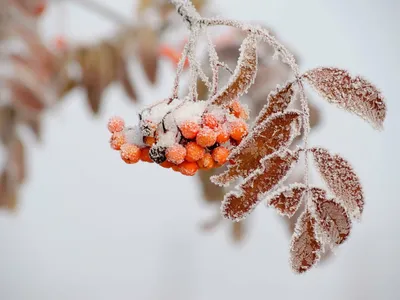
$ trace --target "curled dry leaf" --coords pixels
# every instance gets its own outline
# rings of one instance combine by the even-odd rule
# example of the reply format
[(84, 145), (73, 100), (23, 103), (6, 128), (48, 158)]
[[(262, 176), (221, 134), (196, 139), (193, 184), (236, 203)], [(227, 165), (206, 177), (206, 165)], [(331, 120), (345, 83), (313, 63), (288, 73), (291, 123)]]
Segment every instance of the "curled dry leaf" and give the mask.
[(278, 87), (275, 91), (273, 91), (269, 94), (267, 99), (267, 103), (260, 112), (255, 122), (256, 126), (260, 124), (273, 114), (276, 113), (285, 111), (291, 102), (294, 95), (293, 83), (289, 82), (282, 88)]
[(325, 98), (330, 102), (353, 113), (370, 122), (376, 129), (381, 129), (386, 116), (386, 106), (383, 96), (379, 90), (367, 80), (359, 76), (353, 77), (345, 70), (337, 68), (317, 68), (306, 72), (303, 76), (311, 86), (315, 88), (319, 94)]
[(299, 151), (294, 152), (287, 150), (282, 153), (276, 153), (261, 160), (259, 169), (258, 169), (245, 179), (244, 182), (237, 187), (238, 191), (233, 191), (226, 194), (221, 206), (221, 211), (224, 217), (235, 221), (239, 221), (245, 218), (256, 206), (260, 202), (262, 195), (271, 191), (272, 189), (286, 178), (292, 168), (299, 159)]
[(306, 190), (306, 185), (299, 183), (295, 183), (285, 187), (284, 187), (275, 192), (269, 197), (267, 201), (268, 205), (275, 208), (281, 215), (291, 217), (295, 214), (299, 207)]
[(226, 87), (220, 91), (211, 99), (211, 103), (217, 105), (221, 105), (226, 104), (246, 93), (249, 88), (254, 82), (257, 72), (258, 59), (257, 54), (257, 47), (258, 37), (251, 34), (245, 38), (241, 46), (240, 51), (240, 55), (234, 73), (230, 79)]
[(16, 121), (17, 113), (14, 106), (1, 106), (0, 109), (0, 137), (3, 144), (8, 144), (10, 140), (14, 137), (16, 125)]
[(292, 269), (297, 273), (302, 273), (306, 271), (316, 264), (320, 258), (322, 250), (322, 246), (316, 235), (316, 220), (307, 209), (298, 219), (296, 224), (295, 231), (292, 238), (290, 250), (290, 260)]
[(36, 92), (26, 85), (18, 80), (14, 79), (8, 79), (7, 83), (11, 90), (12, 94), (12, 98), (16, 105), (23, 109), (34, 113), (38, 113), (42, 112), (45, 108), (45, 102), (41, 99), (39, 97)]
[(143, 27), (138, 30), (138, 47), (137, 52), (139, 60), (141, 63), (147, 77), (149, 81), (153, 84), (156, 82), (156, 79), (158, 67), (158, 49), (159, 45), (157, 32), (153, 29), (149, 27)]
[(351, 229), (351, 221), (344, 208), (341, 204), (337, 202), (333, 199), (328, 199), (326, 193), (323, 189), (317, 188), (311, 188), (312, 201), (315, 206), (315, 215), (318, 222), (319, 228), (322, 230), (327, 242), (332, 245), (339, 245), (343, 243), (348, 237), (350, 233)]
[(331, 191), (332, 191), (351, 217), (356, 219), (360, 219), (364, 205), (364, 199), (363, 190), (359, 179), (348, 161), (336, 154), (334, 155), (330, 153), (325, 149), (316, 147), (311, 149), (315, 163), (322, 177)]
[(14, 141), (11, 143), (9, 151), (10, 151), (11, 157), (11, 161), (8, 163), (11, 163), (15, 169), (16, 175), (16, 179), (19, 184), (22, 184), (24, 181), (26, 176), (25, 159), (25, 151), (24, 146), (21, 140), (17, 137), (16, 137)]
[(218, 185), (224, 186), (233, 180), (239, 177), (245, 177), (255, 170), (260, 167), (260, 160), (264, 157), (289, 146), (295, 137), (300, 134), (301, 114), (299, 111), (288, 111), (283, 113), (276, 113), (252, 130), (252, 133), (243, 140), (238, 147), (233, 150), (229, 158), (235, 162), (233, 165), (229, 165), (226, 171), (218, 175), (211, 177), (212, 182)]
[(130, 76), (129, 71), (127, 67), (127, 63), (124, 58), (120, 54), (118, 58), (119, 62), (117, 71), (118, 73), (117, 78), (119, 81), (128, 97), (134, 102), (138, 101), (137, 100), (137, 93), (135, 89)]

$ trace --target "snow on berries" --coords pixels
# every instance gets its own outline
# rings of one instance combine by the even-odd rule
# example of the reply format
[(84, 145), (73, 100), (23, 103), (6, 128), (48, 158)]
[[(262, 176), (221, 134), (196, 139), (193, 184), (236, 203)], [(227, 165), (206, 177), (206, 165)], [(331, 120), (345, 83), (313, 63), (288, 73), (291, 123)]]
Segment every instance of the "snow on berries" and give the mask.
[(187, 99), (165, 99), (143, 109), (139, 114), (139, 124), (130, 127), (125, 125), (125, 121), (119, 117), (114, 117), (110, 119), (107, 126), (112, 135), (110, 141), (111, 148), (120, 152), (121, 159), (128, 164), (134, 164), (140, 161), (143, 162), (154, 163), (187, 176), (194, 176), (198, 170), (207, 170), (220, 167), (225, 164), (230, 153), (248, 133), (248, 126), (246, 122), (248, 115), (247, 111), (238, 100), (233, 101), (225, 106), (215, 105), (203, 100), (195, 101)]

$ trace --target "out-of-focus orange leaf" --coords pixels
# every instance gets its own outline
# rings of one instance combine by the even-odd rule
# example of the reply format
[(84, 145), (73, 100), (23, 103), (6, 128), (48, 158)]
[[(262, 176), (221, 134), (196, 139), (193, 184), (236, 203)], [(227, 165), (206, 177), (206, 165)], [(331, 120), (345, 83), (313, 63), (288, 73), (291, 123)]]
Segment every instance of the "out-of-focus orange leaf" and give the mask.
[(156, 79), (158, 68), (159, 45), (157, 33), (152, 28), (148, 27), (144, 27), (139, 29), (138, 34), (138, 45), (137, 53), (139, 60), (141, 63), (147, 77), (149, 81), (153, 84), (156, 82)]

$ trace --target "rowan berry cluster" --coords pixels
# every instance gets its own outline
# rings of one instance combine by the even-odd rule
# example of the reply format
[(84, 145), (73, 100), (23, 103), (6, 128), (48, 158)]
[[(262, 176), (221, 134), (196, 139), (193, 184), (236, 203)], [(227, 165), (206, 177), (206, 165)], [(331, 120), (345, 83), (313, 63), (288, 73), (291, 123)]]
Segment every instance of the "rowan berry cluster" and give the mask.
[(166, 99), (162, 101), (144, 109), (139, 115), (139, 125), (132, 127), (126, 126), (124, 120), (119, 117), (112, 117), (108, 123), (108, 129), (112, 134), (110, 141), (112, 149), (119, 151), (122, 159), (125, 163), (134, 164), (140, 161), (158, 164), (165, 168), (169, 168), (187, 176), (194, 176), (199, 169), (205, 170), (219, 167), (225, 164), (233, 147), (237, 146), (248, 133), (248, 126), (246, 122), (248, 115), (247, 109), (237, 100), (233, 101), (226, 107), (210, 105), (208, 101), (191, 101), (187, 99)]

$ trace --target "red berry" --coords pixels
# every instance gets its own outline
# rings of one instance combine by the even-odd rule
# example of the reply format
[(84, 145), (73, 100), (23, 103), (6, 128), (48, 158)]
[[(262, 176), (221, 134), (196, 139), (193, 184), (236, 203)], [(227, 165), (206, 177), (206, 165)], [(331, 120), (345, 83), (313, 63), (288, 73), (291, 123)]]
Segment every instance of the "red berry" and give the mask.
[(223, 165), (226, 162), (229, 155), (229, 150), (226, 148), (222, 146), (219, 146), (212, 151), (212, 157), (219, 165)]
[(241, 141), (243, 137), (247, 134), (248, 130), (247, 124), (244, 121), (238, 120), (230, 123), (230, 135), (233, 139), (237, 141)]
[(110, 118), (108, 122), (108, 130), (112, 133), (116, 132), (120, 132), (124, 129), (125, 125), (125, 124), (124, 120), (120, 117), (115, 116), (115, 117)]
[(206, 153), (203, 158), (197, 161), (199, 168), (204, 169), (209, 169), (213, 168), (215, 164), (213, 159), (210, 153)]
[(194, 139), (199, 131), (200, 130), (200, 126), (195, 122), (191, 121), (184, 121), (179, 127), (183, 136), (187, 139)]
[(187, 151), (186, 155), (185, 160), (189, 162), (195, 162), (202, 158), (205, 154), (205, 149), (200, 146), (194, 142), (189, 142), (186, 146), (186, 151)]
[(209, 113), (208, 113), (203, 116), (203, 125), (204, 125), (212, 129), (217, 128), (219, 124), (217, 118), (213, 115)]
[(148, 147), (141, 149), (141, 153), (140, 160), (146, 162), (153, 163), (153, 160), (150, 158), (149, 153), (150, 148), (146, 148)]
[(120, 151), (121, 157), (126, 163), (131, 164), (137, 163), (139, 160), (141, 155), (141, 151), (140, 148), (135, 145), (131, 144), (123, 144), (121, 147), (121, 153)]
[(115, 150), (120, 150), (121, 146), (126, 143), (126, 140), (125, 135), (121, 132), (116, 132), (112, 134), (110, 141), (110, 146)]
[(172, 163), (177, 165), (183, 162), (185, 158), (187, 152), (185, 147), (179, 144), (177, 144), (167, 148), (166, 153), (166, 157), (168, 161)]
[(194, 176), (198, 169), (198, 165), (194, 162), (189, 162), (185, 161), (179, 165), (179, 171), (184, 175), (189, 176)]
[(221, 127), (217, 132), (217, 142), (220, 144), (222, 144), (228, 141), (229, 141), (230, 137), (229, 132), (225, 129)]
[(216, 142), (217, 137), (217, 133), (215, 131), (208, 127), (203, 127), (199, 132), (196, 137), (196, 140), (197, 144), (203, 147), (209, 147), (215, 144)]

